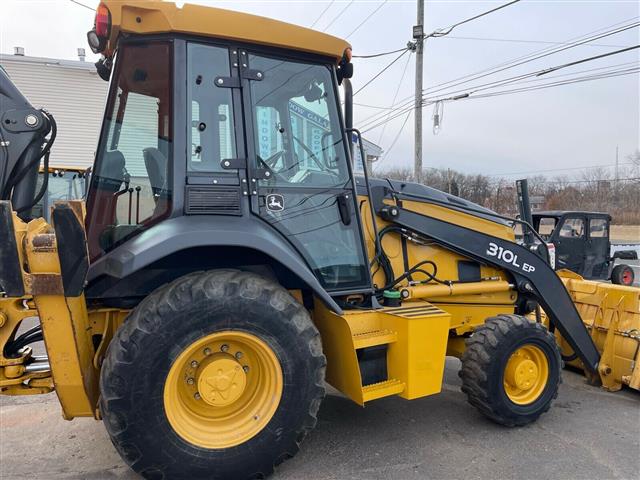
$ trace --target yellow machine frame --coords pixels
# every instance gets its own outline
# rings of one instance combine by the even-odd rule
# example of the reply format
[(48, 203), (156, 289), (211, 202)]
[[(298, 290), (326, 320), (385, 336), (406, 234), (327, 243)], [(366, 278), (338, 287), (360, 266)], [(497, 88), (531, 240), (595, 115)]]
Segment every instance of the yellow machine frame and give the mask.
[(112, 25), (109, 39), (105, 52), (105, 56), (110, 56), (116, 48), (118, 36), (122, 34), (153, 34), (169, 32), (180, 32), (247, 43), (251, 43), (333, 57), (338, 61), (343, 55), (346, 49), (351, 48), (348, 42), (325, 33), (264, 17), (217, 8), (186, 4), (180, 9), (175, 4), (156, 0), (143, 0), (122, 2), (121, 0), (102, 0), (110, 12)]
[[(403, 296), (403, 306), (376, 310), (350, 310), (339, 316), (315, 298), (312, 316), (320, 332), (327, 361), (327, 380), (359, 405), (391, 394), (411, 399), (440, 392), (446, 355), (461, 357), (465, 349), (465, 339), (490, 316), (515, 313), (517, 294), (504, 270), (481, 264), (480, 281), (454, 284), (426, 284), (417, 272), (413, 280), (405, 279), (397, 285)], [(39, 315), (48, 355), (47, 365), (35, 358), (30, 348), (23, 348), (18, 358), (6, 358), (0, 351), (0, 392), (6, 394), (46, 393), (56, 389), (65, 419), (89, 415), (98, 418), (99, 372), (106, 350), (115, 332), (125, 320), (129, 310), (87, 307), (84, 296), (65, 297), (53, 227), (40, 218), (26, 223), (13, 214), (13, 226), (23, 275), (25, 296), (21, 298), (0, 298), (0, 344), (4, 345), (14, 336), (24, 318)], [(178, 32), (222, 38), (323, 55), (339, 61), (350, 47), (349, 43), (326, 34), (261, 17), (205, 7), (187, 5), (181, 9), (172, 4), (153, 0), (123, 2), (116, 0), (105, 0), (111, 16), (111, 28), (105, 54), (113, 55), (120, 35)], [(566, 274), (565, 283), (603, 356), (599, 372), (604, 386), (612, 391), (624, 384), (640, 389), (640, 369), (633, 369), (638, 359), (640, 319), (638, 290), (587, 282)], [(405, 260), (410, 266), (428, 258), (437, 264), (439, 277), (458, 280), (458, 263), (466, 258), (436, 244), (409, 236), (389, 235), (382, 239), (382, 246), (395, 272), (405, 272)], [(460, 211), (415, 201), (403, 201), (403, 208), (513, 242), (515, 238), (512, 227)], [(360, 349), (387, 344), (388, 381), (364, 386), (357, 356)], [(371, 220), (368, 197), (359, 197), (369, 262), (374, 260), (375, 230)], [(70, 202), (80, 224), (84, 224), (84, 203)], [(386, 281), (383, 272), (373, 271), (373, 283), (380, 287)], [(379, 229), (388, 225), (379, 218)], [(558, 334), (558, 342), (566, 349), (563, 339)], [(291, 292), (301, 302), (300, 292)]]

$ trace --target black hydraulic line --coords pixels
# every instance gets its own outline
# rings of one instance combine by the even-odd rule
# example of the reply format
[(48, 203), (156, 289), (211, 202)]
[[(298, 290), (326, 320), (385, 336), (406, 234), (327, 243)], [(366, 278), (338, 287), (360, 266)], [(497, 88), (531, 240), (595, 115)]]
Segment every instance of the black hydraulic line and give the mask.
[(37, 325), (6, 344), (4, 350), (4, 354), (9, 357), (14, 356), (18, 353), (20, 349), (30, 344), (38, 342), (43, 340), (43, 334), (41, 325)]
[(32, 201), (30, 205), (26, 205), (18, 209), (17, 208), (17, 213), (22, 213), (31, 209), (43, 198), (47, 191), (49, 180), (49, 173), (48, 171), (49, 167), (50, 149), (56, 136), (57, 128), (55, 121), (52, 116), (48, 115), (51, 125), (51, 136), (48, 142), (46, 153), (44, 154), (43, 167), (44, 174), (43, 177), (43, 182), (39, 191)]
[[(7, 185), (3, 193), (3, 198), (8, 198), (12, 188), (14, 188), (34, 166), (38, 164), (42, 158), (48, 155), (55, 140), (57, 133), (57, 125), (52, 115), (42, 110), (41, 111), (51, 123), (51, 136), (38, 156), (27, 165), (22, 168), (19, 172), (12, 176), (12, 182)], [(38, 138), (34, 140), (35, 143), (42, 140)]]

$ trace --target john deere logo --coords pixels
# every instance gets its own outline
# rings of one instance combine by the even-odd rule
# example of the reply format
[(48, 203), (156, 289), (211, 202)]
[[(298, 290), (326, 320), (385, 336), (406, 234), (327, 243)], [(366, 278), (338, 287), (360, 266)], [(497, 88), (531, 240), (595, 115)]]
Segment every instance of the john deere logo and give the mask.
[(282, 195), (278, 194), (269, 194), (266, 198), (266, 206), (269, 211), (279, 212), (284, 210), (284, 199)]

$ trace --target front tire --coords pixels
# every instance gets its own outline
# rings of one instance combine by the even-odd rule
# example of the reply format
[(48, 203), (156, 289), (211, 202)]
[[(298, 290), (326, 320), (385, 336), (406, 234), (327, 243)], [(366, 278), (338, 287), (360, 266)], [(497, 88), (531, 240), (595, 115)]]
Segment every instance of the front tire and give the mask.
[(486, 320), (485, 324), (477, 328), (466, 342), (466, 349), (462, 357), (462, 367), (460, 374), (462, 381), (462, 391), (467, 394), (468, 401), (484, 415), (495, 422), (507, 426), (522, 426), (537, 420), (540, 415), (548, 410), (553, 400), (557, 397), (562, 363), (559, 350), (554, 337), (545, 327), (538, 323), (531, 322), (519, 315), (500, 315)]
[(101, 411), (107, 430), (116, 449), (131, 468), (146, 478), (171, 479), (185, 478), (230, 479), (263, 478), (271, 474), (275, 466), (296, 453), (302, 440), (315, 425), (317, 412), (324, 394), (325, 361), (318, 332), (305, 309), (282, 287), (255, 274), (236, 271), (211, 271), (190, 274), (156, 290), (132, 311), (111, 342), (101, 372)]

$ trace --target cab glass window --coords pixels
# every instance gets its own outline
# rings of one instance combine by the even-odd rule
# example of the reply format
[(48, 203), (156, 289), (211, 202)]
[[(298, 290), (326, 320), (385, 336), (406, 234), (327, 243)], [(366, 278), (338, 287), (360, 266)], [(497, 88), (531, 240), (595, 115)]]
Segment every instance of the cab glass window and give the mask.
[(278, 186), (341, 187), (349, 182), (349, 177), (343, 135), (339, 121), (331, 71), (325, 66), (271, 58), (257, 55), (249, 55), (249, 68), (263, 72), (263, 80), (251, 82), (252, 111), (255, 116), (255, 140), (258, 168), (267, 168), (274, 174), (267, 180), (261, 180), (262, 185)]
[(608, 231), (608, 225), (606, 219), (591, 218), (590, 221), (590, 226), (589, 233), (591, 238), (605, 238), (609, 236)]
[(556, 225), (556, 219), (552, 217), (543, 217), (539, 219), (538, 232), (542, 238), (546, 240), (550, 237), (554, 230)]
[(567, 238), (582, 238), (584, 235), (584, 220), (580, 218), (567, 218), (564, 222), (559, 233), (560, 237)]
[(95, 258), (168, 215), (171, 205), (172, 106), (171, 101), (171, 49), (169, 43), (148, 43), (143, 45), (131, 44), (122, 46), (118, 55), (102, 134), (88, 198), (87, 234), (91, 257)]
[(224, 171), (221, 165), (222, 160), (236, 157), (236, 148), (235, 125), (232, 103), (232, 89), (218, 86), (215, 80), (219, 77), (230, 77), (229, 53), (226, 48), (196, 44), (188, 44), (188, 103), (190, 124), (188, 131), (190, 142), (190, 153), (188, 157), (188, 171), (193, 172), (220, 172)]

